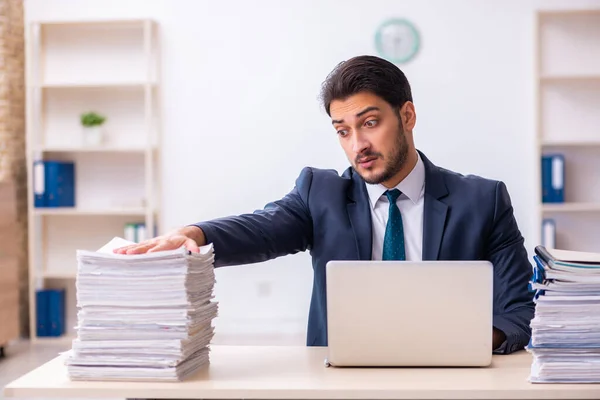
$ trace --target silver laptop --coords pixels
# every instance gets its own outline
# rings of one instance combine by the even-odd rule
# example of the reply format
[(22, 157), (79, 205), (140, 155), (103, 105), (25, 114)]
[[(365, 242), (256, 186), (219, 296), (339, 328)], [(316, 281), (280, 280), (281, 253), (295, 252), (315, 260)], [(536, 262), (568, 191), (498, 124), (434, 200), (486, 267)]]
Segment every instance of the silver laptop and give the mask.
[(403, 367), (436, 366), (489, 366), (492, 358), (493, 278), (492, 263), (485, 261), (427, 261), (419, 262), (397, 261), (330, 261), (326, 267), (328, 346), (327, 366)]

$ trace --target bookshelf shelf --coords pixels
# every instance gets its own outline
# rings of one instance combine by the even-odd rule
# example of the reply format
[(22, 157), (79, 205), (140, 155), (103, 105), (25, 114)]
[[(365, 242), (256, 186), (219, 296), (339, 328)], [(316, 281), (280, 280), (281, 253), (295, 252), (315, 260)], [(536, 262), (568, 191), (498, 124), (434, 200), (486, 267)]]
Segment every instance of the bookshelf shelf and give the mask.
[(34, 211), (34, 215), (39, 216), (83, 216), (87, 215), (92, 216), (144, 216), (149, 212), (143, 208), (132, 208), (98, 209), (85, 209), (65, 207), (66, 208), (36, 208)]
[[(138, 148), (132, 147), (128, 148), (93, 146), (89, 147), (52, 147), (42, 148), (36, 152), (51, 153), (116, 153), (142, 153), (147, 151), (147, 148)], [(156, 150), (155, 148), (151, 148), (152, 151)]]
[(558, 213), (581, 212), (600, 212), (600, 203), (558, 203), (554, 204), (550, 203), (546, 203), (542, 205), (542, 210), (547, 213)]
[[(124, 236), (125, 227), (136, 227), (138, 235), (156, 233), (161, 214), (158, 201), (160, 190), (158, 160), (160, 151), (159, 74), (159, 57), (158, 30), (155, 22), (148, 20), (107, 20), (103, 21), (65, 21), (33, 22), (26, 28), (27, 156), (29, 191), (29, 222), (30, 334), (33, 341), (69, 343), (75, 336), (74, 329), (77, 317), (75, 289), (76, 250), (96, 250), (115, 236)], [(65, 334), (61, 337), (37, 337), (36, 290), (54, 288), (65, 289)], [(40, 180), (45, 191), (52, 192), (50, 179), (44, 163), (50, 161), (66, 162), (74, 164), (74, 206), (60, 207), (36, 207), (35, 195), (40, 193)], [(79, 116), (91, 110), (105, 116), (103, 141), (89, 144)], [(42, 180), (35, 164), (42, 165)]]
[(148, 85), (152, 86), (156, 83), (152, 82), (113, 82), (110, 81), (106, 82), (68, 82), (44, 83), (40, 85), (40, 88), (47, 89), (71, 89), (92, 88), (109, 89), (132, 88), (143, 88)]
[(600, 15), (600, 9), (578, 8), (574, 8), (572, 9), (554, 9), (540, 10), (538, 13), (539, 15), (544, 17), (549, 16), (573, 16), (580, 15), (587, 16), (597, 14), (595, 15)]
[(76, 274), (73, 270), (73, 272), (60, 272), (50, 271), (46, 271), (42, 273), (43, 277), (47, 279), (61, 279), (59, 280), (68, 279), (74, 279), (76, 278)]
[[(537, 116), (536, 120), (539, 181), (538, 204), (539, 231), (537, 242), (547, 246), (571, 250), (600, 252), (600, 243), (597, 239), (600, 235), (600, 117), (600, 18), (600, 9), (576, 9), (572, 10), (544, 10), (537, 13), (536, 43), (537, 47), (536, 68), (536, 102)], [(549, 203), (543, 201), (544, 194), (556, 194), (562, 191), (561, 202)], [(544, 184), (543, 176), (551, 177)], [(542, 157), (546, 157), (546, 164), (542, 165)]]
[(86, 20), (82, 19), (78, 20), (60, 20), (44, 21), (44, 25), (50, 27), (58, 26), (75, 28), (79, 27), (86, 28), (97, 26), (104, 28), (138, 28), (149, 20), (144, 19), (130, 18), (132, 19), (92, 19)]
[(544, 76), (540, 78), (540, 81), (544, 83), (569, 83), (584, 82), (582, 83), (591, 82), (600, 82), (600, 75), (570, 75), (572, 76), (566, 75), (557, 75), (553, 76), (549, 75), (550, 76)]
[(541, 142), (541, 146), (549, 148), (558, 147), (580, 147), (584, 148), (595, 147), (600, 147), (600, 140), (546, 140)]

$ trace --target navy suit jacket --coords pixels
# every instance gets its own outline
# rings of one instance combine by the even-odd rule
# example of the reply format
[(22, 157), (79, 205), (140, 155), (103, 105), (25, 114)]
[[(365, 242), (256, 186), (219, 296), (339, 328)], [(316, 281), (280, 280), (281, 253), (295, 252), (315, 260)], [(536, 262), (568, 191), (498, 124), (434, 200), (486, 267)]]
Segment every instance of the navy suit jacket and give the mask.
[[(334, 170), (307, 168), (302, 170), (293, 190), (283, 197), (250, 214), (232, 216), (194, 224), (202, 229), (208, 243), (215, 245), (215, 267), (255, 263), (308, 250), (312, 256), (314, 278), (307, 333), (307, 346), (327, 346), (327, 335), (325, 267), (329, 260), (371, 260), (372, 234), (371, 212), (365, 181), (350, 167), (341, 176)], [(529, 324), (534, 314), (533, 294), (527, 289), (532, 270), (520, 231), (515, 220), (511, 203), (505, 184), (471, 175), (466, 176), (435, 166), (420, 152), (426, 170), (423, 224), (423, 260), (488, 260), (494, 265), (494, 308), (493, 325), (504, 332), (507, 338), (503, 351), (509, 353), (523, 349), (528, 343), (531, 332)], [(458, 314), (462, 310), (447, 310)]]

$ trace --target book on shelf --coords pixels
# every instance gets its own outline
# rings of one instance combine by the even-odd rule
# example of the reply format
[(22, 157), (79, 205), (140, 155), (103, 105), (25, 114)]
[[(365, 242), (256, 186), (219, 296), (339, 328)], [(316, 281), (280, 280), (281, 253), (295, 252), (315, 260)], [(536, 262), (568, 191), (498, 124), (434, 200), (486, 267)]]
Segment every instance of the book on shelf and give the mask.
[(542, 203), (563, 203), (565, 200), (565, 159), (564, 154), (554, 153), (552, 154), (546, 154), (542, 156), (541, 166), (542, 188)]
[(124, 227), (124, 239), (130, 242), (135, 243), (139, 243), (149, 238), (147, 235), (146, 227), (146, 223), (126, 223)]
[(65, 289), (41, 289), (36, 291), (36, 328), (37, 336), (42, 337), (58, 337), (65, 333)]
[(75, 166), (73, 162), (58, 161), (50, 160), (35, 160), (33, 168), (33, 183), (34, 205), (37, 208), (50, 207), (75, 207)]

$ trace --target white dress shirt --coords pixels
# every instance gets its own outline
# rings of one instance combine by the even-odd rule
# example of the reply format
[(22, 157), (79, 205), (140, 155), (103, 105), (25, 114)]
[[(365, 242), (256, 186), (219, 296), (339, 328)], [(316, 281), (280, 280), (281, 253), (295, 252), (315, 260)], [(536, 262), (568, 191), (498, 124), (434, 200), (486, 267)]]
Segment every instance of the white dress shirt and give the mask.
[[(424, 193), (425, 185), (425, 168), (422, 160), (417, 152), (417, 162), (410, 174), (395, 187), (402, 192), (396, 202), (401, 214), (402, 218), (405, 242), (406, 261), (422, 261), (423, 227)], [(389, 202), (385, 193), (387, 189), (383, 184), (367, 184), (366, 187), (368, 192), (371, 209), (372, 223), (372, 260), (382, 260), (383, 246), (389, 211)]]

